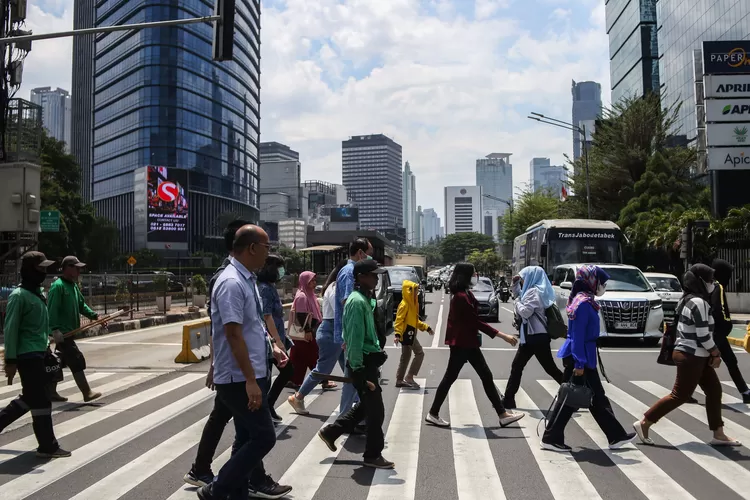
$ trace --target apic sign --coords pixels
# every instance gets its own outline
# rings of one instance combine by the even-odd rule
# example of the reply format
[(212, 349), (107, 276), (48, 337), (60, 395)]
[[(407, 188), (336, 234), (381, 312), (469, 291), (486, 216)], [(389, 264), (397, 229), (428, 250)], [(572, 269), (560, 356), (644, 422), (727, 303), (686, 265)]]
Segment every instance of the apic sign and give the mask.
[(707, 155), (708, 170), (746, 170), (750, 169), (750, 147), (737, 147), (735, 148), (707, 148)]
[(744, 41), (723, 41), (703, 42), (703, 56), (704, 74), (750, 74), (750, 41), (746, 40)]
[(750, 75), (706, 75), (704, 78), (704, 94), (706, 98), (750, 98)]
[(718, 146), (750, 146), (750, 124), (738, 123), (715, 123), (706, 128), (707, 140), (707, 146), (711, 147)]
[(706, 122), (750, 122), (750, 99), (727, 99), (723, 100), (705, 100)]

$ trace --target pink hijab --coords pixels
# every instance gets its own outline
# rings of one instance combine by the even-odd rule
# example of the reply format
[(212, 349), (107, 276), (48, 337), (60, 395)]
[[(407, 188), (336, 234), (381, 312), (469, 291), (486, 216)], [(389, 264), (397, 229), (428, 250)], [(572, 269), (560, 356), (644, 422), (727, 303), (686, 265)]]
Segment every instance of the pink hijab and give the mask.
[(308, 288), (309, 283), (316, 277), (316, 274), (310, 271), (305, 271), (300, 274), (299, 279), (299, 286), (293, 302), (293, 306), (296, 313), (309, 313), (320, 322), (322, 321), (322, 314), (316, 297), (314, 291), (310, 291)]

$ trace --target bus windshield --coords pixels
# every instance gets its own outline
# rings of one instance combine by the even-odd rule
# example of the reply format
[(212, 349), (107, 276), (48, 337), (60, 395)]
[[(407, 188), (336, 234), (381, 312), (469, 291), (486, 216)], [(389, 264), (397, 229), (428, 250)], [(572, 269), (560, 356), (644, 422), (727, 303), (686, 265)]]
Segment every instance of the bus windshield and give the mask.
[(548, 257), (548, 268), (553, 269), (559, 265), (573, 263), (618, 263), (622, 262), (619, 242), (612, 240), (587, 240), (569, 239), (567, 240), (553, 240), (549, 242)]

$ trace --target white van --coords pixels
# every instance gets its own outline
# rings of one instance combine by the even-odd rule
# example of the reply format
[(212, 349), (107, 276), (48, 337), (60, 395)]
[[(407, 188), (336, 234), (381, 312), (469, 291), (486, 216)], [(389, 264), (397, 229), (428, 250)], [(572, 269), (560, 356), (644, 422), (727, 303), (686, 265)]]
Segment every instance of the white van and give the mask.
[[(661, 299), (644, 275), (637, 267), (619, 264), (595, 264), (610, 275), (605, 294), (596, 298), (600, 306), (600, 325), (602, 337), (611, 337), (641, 339), (647, 344), (656, 345), (662, 336), (664, 319)], [(564, 264), (555, 268), (552, 277), (558, 307), (564, 312), (571, 291), (577, 269), (588, 264)]]
[(683, 294), (683, 290), (679, 280), (675, 275), (660, 273), (650, 273), (648, 272), (644, 274), (652, 286), (663, 302), (663, 308), (665, 319), (668, 323), (672, 324), (675, 320), (676, 307)]

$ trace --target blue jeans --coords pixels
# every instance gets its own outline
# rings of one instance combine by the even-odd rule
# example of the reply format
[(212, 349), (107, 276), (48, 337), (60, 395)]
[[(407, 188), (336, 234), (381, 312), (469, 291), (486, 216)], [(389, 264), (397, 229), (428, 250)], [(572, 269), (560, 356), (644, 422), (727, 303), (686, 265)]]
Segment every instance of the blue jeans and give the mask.
[(345, 356), (341, 344), (335, 343), (333, 335), (333, 319), (324, 319), (318, 329), (316, 335), (316, 340), (318, 347), (318, 358), (316, 366), (306, 377), (298, 392), (303, 396), (308, 395), (321, 382), (311, 377), (313, 373), (331, 374), (337, 362), (341, 368), (343, 373), (346, 373), (344, 360)]
[(256, 379), (263, 396), (261, 408), (255, 411), (248, 410), (248, 399), (245, 388), (245, 382), (241, 382), (216, 385), (217, 396), (231, 412), (235, 427), (235, 440), (233, 444), (231, 457), (219, 472), (213, 483), (213, 492), (216, 497), (223, 498), (231, 494), (233, 498), (247, 498), (247, 484), (249, 479), (254, 483), (262, 480), (265, 474), (262, 461), (275, 445), (276, 435), (268, 404), (267, 395), (269, 382), (267, 378)]

